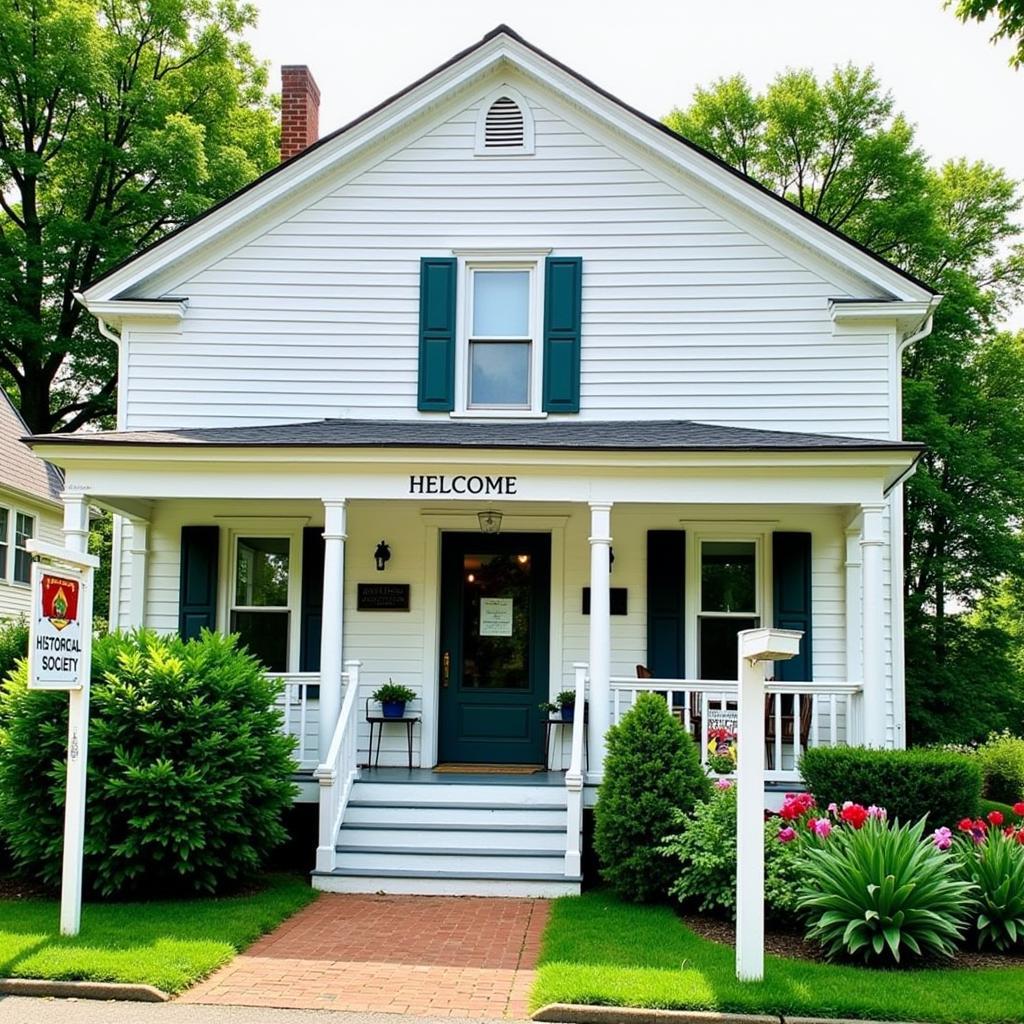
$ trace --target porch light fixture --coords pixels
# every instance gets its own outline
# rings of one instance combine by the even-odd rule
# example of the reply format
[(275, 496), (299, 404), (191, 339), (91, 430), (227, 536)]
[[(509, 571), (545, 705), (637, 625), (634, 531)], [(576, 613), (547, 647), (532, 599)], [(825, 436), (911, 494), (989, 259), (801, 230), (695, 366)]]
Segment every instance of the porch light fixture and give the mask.
[(373, 557), (378, 571), (383, 571), (391, 557), (391, 551), (389, 546), (384, 539), (377, 546)]
[(498, 534), (500, 529), (503, 516), (501, 512), (491, 510), (478, 513), (478, 518), (481, 532), (488, 534)]

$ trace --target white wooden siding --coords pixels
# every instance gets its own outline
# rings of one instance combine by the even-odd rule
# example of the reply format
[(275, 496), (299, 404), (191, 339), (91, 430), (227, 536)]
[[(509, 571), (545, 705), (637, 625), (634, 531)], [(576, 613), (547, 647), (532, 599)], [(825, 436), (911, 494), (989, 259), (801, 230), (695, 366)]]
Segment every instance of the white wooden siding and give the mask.
[(63, 513), (48, 506), (38, 505), (18, 495), (0, 491), (0, 505), (9, 511), (9, 542), (7, 554), (6, 579), (0, 579), (0, 620), (12, 618), (28, 617), (31, 606), (31, 591), (29, 585), (13, 582), (13, 568), (14, 552), (13, 541), (15, 516), (19, 512), (35, 516), (35, 537), (50, 544), (63, 544)]
[(886, 332), (845, 331), (836, 337), (827, 310), (827, 298), (852, 294), (847, 276), (811, 270), (812, 256), (794, 248), (791, 255), (698, 200), (661, 169), (647, 169), (533, 99), (537, 155), (489, 160), (473, 156), (477, 105), (472, 105), (166, 293), (190, 298), (181, 332), (126, 327), (124, 427), (135, 428), (266, 423), (336, 417), (416, 418), (418, 258), (466, 247), (548, 247), (584, 258), (581, 418), (684, 418), (726, 424), (883, 437), (890, 435), (890, 338)]

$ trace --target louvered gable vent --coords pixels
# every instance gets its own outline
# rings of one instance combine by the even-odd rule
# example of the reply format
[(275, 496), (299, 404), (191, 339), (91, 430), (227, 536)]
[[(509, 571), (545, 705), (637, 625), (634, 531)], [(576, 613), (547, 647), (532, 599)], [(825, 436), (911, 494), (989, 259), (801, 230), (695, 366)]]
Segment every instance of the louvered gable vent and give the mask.
[(524, 144), (525, 125), (522, 111), (518, 104), (510, 98), (503, 96), (493, 102), (486, 115), (484, 139), (484, 145), (486, 149), (503, 148), (521, 148)]

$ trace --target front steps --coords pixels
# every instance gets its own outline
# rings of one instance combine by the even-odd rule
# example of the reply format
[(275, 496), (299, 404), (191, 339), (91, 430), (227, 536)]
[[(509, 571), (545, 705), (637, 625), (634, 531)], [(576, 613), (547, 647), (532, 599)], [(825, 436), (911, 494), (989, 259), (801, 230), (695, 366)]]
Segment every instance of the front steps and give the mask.
[(551, 897), (580, 893), (580, 878), (564, 875), (566, 803), (563, 773), (538, 773), (533, 776), (469, 775), (436, 774), (428, 770), (379, 769), (368, 771), (355, 783), (338, 837), (336, 866), (332, 872), (313, 873), (313, 885), (320, 890), (339, 892)]

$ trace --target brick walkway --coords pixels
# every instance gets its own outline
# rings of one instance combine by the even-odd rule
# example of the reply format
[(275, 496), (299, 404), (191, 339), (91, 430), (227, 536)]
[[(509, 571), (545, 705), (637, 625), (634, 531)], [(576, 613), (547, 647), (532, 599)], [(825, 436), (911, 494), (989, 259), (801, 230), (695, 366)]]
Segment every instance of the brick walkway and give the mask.
[(381, 896), (325, 894), (205, 981), (182, 996), (180, 1002), (403, 1013), (426, 1016), (524, 1018), (548, 908), (544, 900), (467, 897)]

